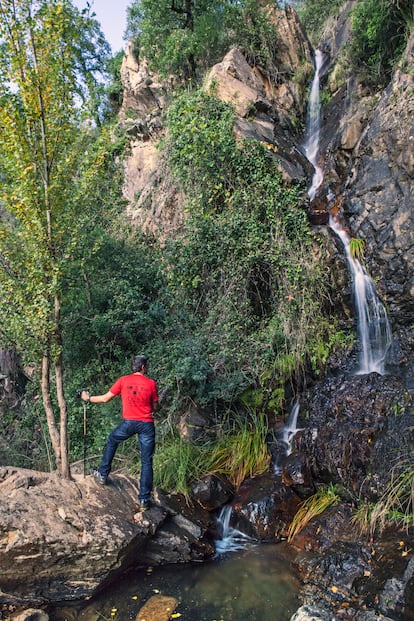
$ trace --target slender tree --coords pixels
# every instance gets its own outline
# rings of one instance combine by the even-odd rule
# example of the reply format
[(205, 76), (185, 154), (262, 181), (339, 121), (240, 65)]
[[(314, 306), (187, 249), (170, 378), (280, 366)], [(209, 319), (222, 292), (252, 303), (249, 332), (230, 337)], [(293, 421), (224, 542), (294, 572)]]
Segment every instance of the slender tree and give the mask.
[(0, 0), (0, 177), (2, 182), (0, 192), (0, 309), (1, 341), (29, 354), (41, 370), (41, 393), (57, 469), (63, 477), (69, 478), (67, 423), (67, 408), (64, 390), (61, 319), (62, 289), (69, 263), (82, 253), (85, 218), (79, 198), (79, 189), (84, 183), (82, 176), (88, 131), (95, 126), (99, 113), (92, 113), (93, 92), (97, 84), (97, 73), (109, 50), (96, 21), (73, 7), (70, 0)]

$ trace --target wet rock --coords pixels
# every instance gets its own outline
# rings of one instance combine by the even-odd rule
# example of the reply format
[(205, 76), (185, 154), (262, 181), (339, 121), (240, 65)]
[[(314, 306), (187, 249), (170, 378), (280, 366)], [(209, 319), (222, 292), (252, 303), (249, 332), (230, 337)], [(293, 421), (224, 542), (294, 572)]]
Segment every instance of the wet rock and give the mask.
[(289, 487), (282, 484), (280, 477), (269, 475), (263, 475), (245, 482), (241, 487), (233, 502), (233, 514), (238, 524), (239, 529), (251, 536), (262, 541), (277, 541), (286, 538), (286, 531), (301, 502), (300, 497)]
[(234, 493), (234, 489), (230, 482), (223, 477), (211, 475), (203, 478), (192, 486), (192, 493), (195, 501), (201, 504), (201, 506), (209, 511), (217, 509), (228, 502)]
[(413, 415), (410, 406), (412, 399), (407, 389), (406, 380), (402, 377), (373, 374), (364, 376), (327, 378), (321, 385), (315, 386), (301, 405), (302, 409), (309, 414), (308, 427), (301, 432), (296, 443), (297, 450), (308, 456), (312, 475), (315, 480), (340, 483), (351, 493), (358, 497), (362, 496), (369, 500), (377, 500), (389, 480), (391, 468), (403, 462), (408, 448), (414, 445)]
[(38, 609), (29, 608), (21, 612), (14, 614), (10, 617), (11, 621), (49, 621), (49, 615), (42, 610)]
[[(377, 284), (377, 290), (387, 307), (387, 311), (394, 325), (411, 326), (414, 317), (413, 296), (414, 291), (413, 216), (411, 205), (411, 191), (414, 178), (413, 148), (414, 132), (412, 121), (414, 110), (413, 86), (414, 78), (410, 70), (414, 56), (414, 37), (411, 36), (399, 65), (396, 69), (387, 88), (376, 94), (365, 93), (354, 77), (346, 75), (340, 53), (335, 59), (338, 49), (334, 44), (327, 81), (333, 98), (322, 110), (321, 149), (326, 155), (326, 169), (334, 170), (341, 181), (344, 212), (354, 237), (362, 237), (366, 242), (366, 263), (368, 271)], [(335, 67), (342, 76), (342, 83), (334, 84)]]
[(330, 613), (319, 608), (315, 606), (306, 605), (301, 607), (300, 607), (292, 617), (290, 621), (333, 621)]
[(292, 488), (293, 491), (301, 498), (306, 498), (312, 494), (315, 490), (315, 487), (308, 461), (306, 456), (297, 452), (292, 452), (286, 459), (283, 466), (282, 475), (282, 483)]
[(139, 612), (136, 618), (136, 621), (168, 621), (179, 603), (174, 597), (169, 597), (161, 595), (154, 595), (148, 600)]
[[(309, 548), (306, 554), (298, 554), (294, 564), (304, 585), (301, 596), (303, 603), (329, 612), (332, 619), (338, 620), (347, 619), (357, 620), (382, 619), (411, 619), (410, 595), (412, 588), (414, 561), (409, 544), (413, 533), (396, 529), (385, 531), (383, 535), (374, 540), (368, 536), (362, 536), (351, 522), (345, 507), (345, 514), (338, 516), (335, 532), (329, 532), (332, 523), (334, 508), (330, 518), (326, 519), (324, 514), (313, 520), (313, 527), (317, 526), (316, 537), (319, 537), (318, 528), (323, 531), (324, 547), (319, 549), (317, 554), (313, 554), (313, 549)], [(339, 510), (344, 511), (344, 505), (340, 505)], [(295, 537), (294, 545), (298, 544)]]
[(393, 577), (387, 580), (380, 595), (379, 601), (380, 609), (384, 614), (395, 615), (400, 615), (404, 614), (405, 609), (410, 609), (407, 605), (407, 594), (412, 588), (414, 572), (414, 557), (409, 562), (401, 578)]
[(291, 544), (295, 547), (304, 550), (322, 553), (330, 548), (338, 541), (344, 541), (357, 543), (360, 538), (357, 528), (351, 526), (352, 522), (353, 508), (349, 505), (342, 503), (327, 509), (320, 515), (309, 521), (291, 540)]

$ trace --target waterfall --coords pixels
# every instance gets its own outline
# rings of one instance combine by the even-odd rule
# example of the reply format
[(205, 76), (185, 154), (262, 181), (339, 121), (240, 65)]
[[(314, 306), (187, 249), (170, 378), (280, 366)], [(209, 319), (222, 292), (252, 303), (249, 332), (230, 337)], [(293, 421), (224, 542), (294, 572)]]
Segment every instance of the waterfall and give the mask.
[(303, 147), (304, 152), (308, 160), (313, 164), (315, 171), (312, 181), (312, 184), (308, 191), (308, 195), (310, 200), (314, 199), (317, 190), (323, 182), (323, 170), (319, 163), (320, 116), (320, 73), (324, 60), (324, 54), (319, 50), (315, 50), (315, 71), (311, 86), (307, 115), (307, 127), (306, 138)]
[(372, 280), (358, 260), (352, 256), (350, 249), (350, 238), (336, 217), (330, 216), (329, 225), (341, 240), (344, 246), (349, 267), (352, 276), (354, 297), (357, 315), (358, 334), (360, 342), (360, 356), (358, 374), (365, 374), (373, 372), (384, 374), (385, 370), (385, 357), (391, 342), (391, 329), (385, 309), (378, 297)]
[(274, 469), (275, 474), (282, 474), (282, 464), (283, 458), (289, 456), (292, 451), (292, 441), (294, 437), (302, 428), (297, 428), (297, 420), (299, 412), (299, 404), (297, 401), (293, 406), (291, 410), (287, 421), (283, 428), (277, 432), (277, 438), (281, 446), (284, 450), (284, 455), (280, 455), (275, 462)]
[[(378, 297), (372, 280), (358, 260), (352, 256), (350, 249), (350, 238), (336, 217), (331, 216), (329, 222), (331, 228), (336, 233), (343, 243), (353, 282), (353, 289), (356, 308), (358, 333), (360, 344), (360, 356), (358, 374), (365, 374), (373, 372), (384, 374), (386, 354), (391, 342), (391, 331), (385, 309)], [(315, 50), (315, 71), (311, 86), (308, 108), (308, 113), (306, 139), (303, 148), (307, 159), (313, 164), (315, 171), (308, 193), (309, 199), (313, 200), (319, 187), (323, 182), (323, 170), (319, 163), (320, 115), (320, 72), (324, 62), (324, 54), (319, 50)]]
[(231, 526), (230, 523), (232, 511), (232, 506), (230, 505), (223, 506), (217, 519), (218, 526), (221, 537), (215, 541), (216, 553), (218, 555), (223, 553), (236, 551), (244, 548), (246, 544), (253, 541), (249, 536), (237, 529)]

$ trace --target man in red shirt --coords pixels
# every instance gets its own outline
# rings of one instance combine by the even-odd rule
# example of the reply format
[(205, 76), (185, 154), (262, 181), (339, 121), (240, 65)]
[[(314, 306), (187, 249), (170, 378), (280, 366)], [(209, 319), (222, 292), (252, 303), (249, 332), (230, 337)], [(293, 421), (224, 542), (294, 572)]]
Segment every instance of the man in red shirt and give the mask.
[(148, 360), (147, 356), (137, 355), (132, 360), (132, 374), (120, 377), (106, 393), (102, 395), (91, 396), (88, 391), (82, 391), (81, 398), (92, 403), (105, 403), (120, 395), (122, 402), (122, 423), (113, 430), (109, 436), (104, 451), (100, 466), (92, 470), (92, 474), (99, 483), (106, 484), (114, 455), (119, 444), (135, 434), (138, 435), (141, 457), (141, 466), (139, 500), (141, 509), (145, 510), (150, 507), (150, 500), (153, 484), (153, 458), (155, 447), (155, 429), (153, 413), (159, 410), (159, 404), (157, 386), (154, 380), (146, 376), (148, 368)]

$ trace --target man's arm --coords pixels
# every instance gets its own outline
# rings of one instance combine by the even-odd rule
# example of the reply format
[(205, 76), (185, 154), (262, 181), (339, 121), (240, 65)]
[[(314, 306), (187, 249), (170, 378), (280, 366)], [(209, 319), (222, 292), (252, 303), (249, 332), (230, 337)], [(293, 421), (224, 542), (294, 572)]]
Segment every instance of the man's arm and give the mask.
[(99, 395), (91, 396), (89, 392), (87, 391), (82, 391), (81, 396), (81, 398), (85, 401), (93, 403), (106, 403), (113, 399), (116, 395), (115, 395), (110, 391), (102, 395)]

